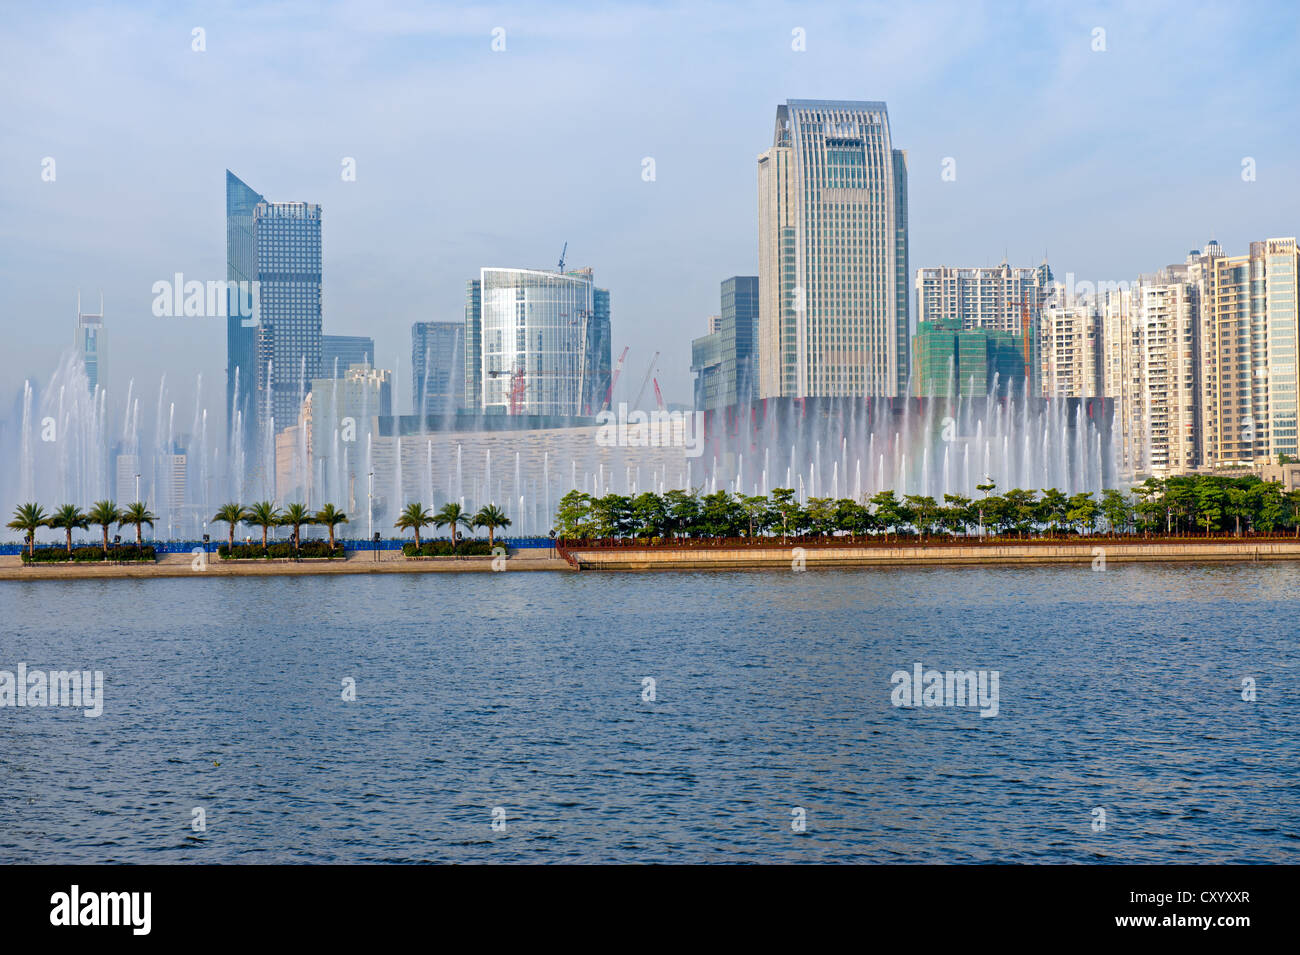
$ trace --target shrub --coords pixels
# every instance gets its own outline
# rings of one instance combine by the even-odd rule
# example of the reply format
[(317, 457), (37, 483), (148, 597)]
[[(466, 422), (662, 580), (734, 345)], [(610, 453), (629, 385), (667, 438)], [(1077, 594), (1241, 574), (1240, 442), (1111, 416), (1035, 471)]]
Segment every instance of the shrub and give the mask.
[(473, 538), (458, 541), (454, 553), (449, 539), (422, 541), (418, 553), (413, 542), (404, 543), (402, 547), (403, 554), (408, 557), (488, 556), (492, 553), (487, 540)]
[[(236, 544), (233, 553), (227, 543), (220, 544), (217, 549), (218, 556), (222, 559), (277, 559), (292, 558), (296, 555), (291, 541), (277, 541), (268, 544), (266, 550), (259, 544)], [(303, 540), (297, 555), (304, 558), (322, 558), (335, 559), (344, 557), (344, 548), (342, 543), (336, 543), (334, 550), (330, 550), (328, 541), (318, 540)]]
[[(101, 562), (150, 562), (156, 560), (156, 549), (151, 545), (137, 546), (133, 544), (111, 546), (106, 554), (101, 546), (86, 546), (74, 547), (70, 561), (78, 563)], [(63, 563), (70, 562), (66, 547), (52, 546), (37, 548), (33, 556), (24, 550), (22, 558), (24, 564), (41, 563)]]

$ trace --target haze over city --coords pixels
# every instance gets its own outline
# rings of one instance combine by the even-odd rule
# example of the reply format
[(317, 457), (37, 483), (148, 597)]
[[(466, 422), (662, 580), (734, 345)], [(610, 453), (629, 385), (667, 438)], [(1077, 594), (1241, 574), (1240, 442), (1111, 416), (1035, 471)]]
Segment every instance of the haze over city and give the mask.
[[(273, 199), (320, 203), (323, 213), (323, 315), (326, 332), (374, 336), (377, 364), (398, 369), (397, 405), (409, 405), (411, 322), (461, 319), (465, 281), (487, 264), (553, 268), (566, 241), (570, 266), (590, 266), (611, 296), (613, 350), (631, 347), (624, 387), (634, 387), (654, 350), (666, 399), (690, 403), (690, 343), (717, 309), (719, 280), (756, 272), (756, 155), (771, 145), (773, 107), (798, 96), (887, 101), (895, 146), (908, 152), (911, 265), (1036, 265), (1046, 253), (1058, 277), (1119, 281), (1176, 261), (1211, 238), (1234, 250), (1259, 237), (1295, 234), (1300, 208), (1294, 104), (1296, 11), (1285, 4), (1189, 7), (1175, 3), (997, 7), (953, 2), (911, 9), (881, 5), (849, 11), (807, 4), (714, 5), (507, 5), (471, 11), (409, 4), (339, 4), (318, 12), (287, 4), (136, 10), (99, 6), (7, 10), (0, 52), (8, 119), (0, 130), (0, 272), (9, 292), (7, 328), (22, 347), (0, 359), (0, 408), (12, 415), (24, 378), (44, 381), (71, 340), (78, 291), (95, 302), (102, 290), (110, 345), (107, 388), (120, 398), (132, 376), (149, 391), (164, 368), (172, 369), (186, 405), (200, 371), (209, 405), (222, 406), (226, 327), (220, 319), (158, 319), (150, 311), (152, 283), (178, 272), (200, 279), (225, 277), (224, 173), (228, 167)], [(355, 158), (356, 181), (342, 180), (340, 165)], [(54, 182), (41, 177), (46, 157), (57, 163)], [(940, 178), (946, 158), (955, 160), (955, 179)], [(1244, 159), (1254, 159), (1255, 179), (1242, 178)], [(193, 29), (203, 29), (204, 50), (194, 51)], [(642, 178), (646, 157), (654, 159), (654, 180)]]

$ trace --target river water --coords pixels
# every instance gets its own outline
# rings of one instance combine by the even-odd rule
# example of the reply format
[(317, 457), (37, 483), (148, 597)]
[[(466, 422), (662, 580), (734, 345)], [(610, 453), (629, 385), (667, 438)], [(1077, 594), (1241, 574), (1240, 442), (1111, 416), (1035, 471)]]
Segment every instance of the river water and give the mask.
[[(0, 862), (1158, 862), (1300, 862), (1300, 744), (1297, 732), (1300, 565), (1276, 564), (886, 569), (681, 574), (507, 573), (0, 583), (0, 669), (103, 671), (103, 714), (93, 719), (70, 707), (0, 707)], [(892, 675), (923, 669), (998, 671), (997, 716), (969, 706), (894, 706)]]

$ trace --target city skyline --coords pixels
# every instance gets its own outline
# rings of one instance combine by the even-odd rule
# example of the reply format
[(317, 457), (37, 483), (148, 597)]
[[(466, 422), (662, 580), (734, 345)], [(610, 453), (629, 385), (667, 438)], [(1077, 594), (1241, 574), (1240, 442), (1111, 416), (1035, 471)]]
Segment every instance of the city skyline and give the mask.
[[(50, 80), (45, 113), (24, 102), (4, 138), (11, 224), (0, 240), (16, 310), (41, 317), (25, 340), (24, 366), (0, 365), (0, 393), (9, 407), (24, 378), (44, 379), (67, 343), (66, 322), (78, 289), (105, 291), (111, 392), (121, 396), (131, 376), (146, 382), (159, 361), (202, 371), (211, 407), (224, 368), (211, 358), (221, 337), (218, 321), (156, 319), (147, 311), (151, 282), (179, 271), (216, 279), (223, 275), (212, 182), (229, 165), (270, 194), (320, 203), (329, 218), (322, 240), (325, 328), (375, 337), (375, 365), (395, 368), (401, 404), (410, 403), (409, 328), (414, 321), (455, 321), (463, 300), (463, 275), (486, 262), (543, 265), (568, 241), (571, 256), (594, 266), (618, 301), (612, 347), (644, 356), (662, 347), (660, 383), (669, 402), (690, 401), (690, 346), (724, 276), (756, 273), (753, 157), (763, 149), (773, 104), (807, 94), (888, 101), (895, 139), (909, 150), (912, 265), (1037, 263), (1047, 251), (1059, 272), (1100, 280), (1128, 280), (1177, 260), (1207, 234), (1236, 249), (1260, 235), (1293, 235), (1300, 211), (1285, 183), (1295, 176), (1294, 132), (1274, 122), (1280, 91), (1237, 69), (1233, 96), (1214, 90), (1207, 62), (1226, 72), (1248, 50), (1261, 75), (1280, 52), (1266, 34), (1284, 32), (1294, 13), (1270, 7), (1249, 32), (1225, 15), (1199, 9), (1176, 19), (1115, 5), (1084, 15), (1039, 10), (1034, 29), (1045, 48), (1060, 52), (1044, 86), (993, 135), (980, 129), (987, 110), (977, 92), (943, 83), (972, 58), (1010, 49), (1026, 28), (1014, 18), (943, 6), (928, 28), (900, 14), (863, 13), (877, 25), (868, 76), (854, 75), (836, 56), (845, 51), (828, 11), (766, 8), (736, 27), (734, 44), (715, 27), (698, 32), (717, 48), (720, 69), (760, 36), (764, 77), (758, 83), (720, 82), (703, 96), (658, 92), (688, 109), (684, 115), (619, 117), (596, 150), (551, 149), (568, 169), (543, 155), (518, 163), (475, 153), (434, 175), (401, 176), (384, 129), (368, 129), (378, 157), (346, 131), (368, 123), (347, 92), (337, 135), (285, 152), (282, 134), (264, 146), (217, 147), (200, 126), (193, 146), (168, 145), (142, 165), (124, 140), (86, 163), (84, 134), (74, 132), (99, 94), (67, 48), (36, 64), (10, 39), (8, 67)], [(469, 12), (447, 20), (407, 12), (399, 31), (446, 54), (432, 65), (397, 55), (397, 71), (499, 70), (453, 105), (457, 115), (512, 91), (518, 72), (557, 54), (555, 23), (517, 12), (503, 15), (506, 49), (494, 53), (491, 17)], [(608, 37), (645, 33), (633, 70), (689, 49), (701, 16), (681, 7), (658, 13), (634, 7), (632, 15), (578, 23), (591, 58), (554, 81), (591, 104), (618, 94), (583, 83), (611, 65)], [(203, 52), (191, 49), (196, 10), (149, 24), (141, 43), (158, 43), (157, 69), (172, 75), (249, 66), (249, 51), (231, 49), (229, 20), (211, 20)], [(1230, 104), (1226, 122), (1216, 117), (1211, 151), (1194, 132), (1175, 134), (1166, 122), (1155, 146), (1119, 123), (1142, 103), (1209, 117)], [(109, 77), (100, 85), (142, 105), (116, 117), (131, 130), (177, 93), (143, 94), (134, 77)], [(1033, 69), (1023, 56), (990, 57), (985, 92), (1019, 86)], [(401, 10), (391, 7), (368, 24), (360, 49), (372, 53), (391, 44)], [(581, 180), (600, 197), (601, 215), (564, 209), (554, 195)], [(437, 232), (394, 227), (398, 199), (437, 215)], [(483, 170), (462, 196), (438, 185), (464, 160)], [(83, 237), (101, 228), (106, 216), (122, 222), (120, 241), (93, 251)], [(923, 67), (903, 55), (926, 29), (943, 41)], [(484, 234), (480, 223), (501, 215), (500, 203), (517, 205), (509, 234)], [(32, 249), (17, 239), (38, 214), (49, 236)], [(283, 27), (283, 13), (262, 14), (263, 45)], [(565, 124), (552, 118), (536, 134), (562, 145)], [(42, 25), (39, 14), (16, 18), (13, 36)], [(1090, 128), (1109, 130), (1107, 150), (1083, 136)], [(58, 164), (54, 182), (40, 179), (45, 156)], [(355, 160), (355, 180), (341, 178), (340, 163)], [(1143, 229), (1113, 228), (1116, 217), (1143, 223)], [(698, 110), (729, 104), (707, 124)], [(1256, 180), (1243, 179), (1245, 158), (1257, 164)], [(941, 179), (945, 159), (954, 160), (955, 179)], [(86, 59), (94, 64), (101, 44), (91, 41)], [(1106, 49), (1093, 50), (1100, 23)]]

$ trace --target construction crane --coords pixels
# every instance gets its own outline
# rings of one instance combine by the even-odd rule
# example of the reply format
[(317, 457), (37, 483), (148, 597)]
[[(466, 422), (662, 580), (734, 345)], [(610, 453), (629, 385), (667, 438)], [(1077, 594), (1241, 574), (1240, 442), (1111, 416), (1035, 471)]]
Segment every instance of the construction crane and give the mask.
[(611, 404), (614, 387), (619, 377), (630, 347), (625, 347), (620, 356), (613, 371), (610, 384), (602, 406), (601, 411), (608, 410)]
[(658, 410), (662, 411), (666, 410), (665, 405), (657, 379), (656, 377), (653, 381), (654, 392), (658, 408)]
[(657, 350), (652, 358), (635, 400), (632, 406), (634, 408), (639, 408), (645, 390), (655, 369), (655, 365), (660, 354)]
[[(1033, 357), (1034, 349), (1034, 333), (1033, 322), (1030, 308), (1031, 302), (1026, 299), (1008, 301), (1009, 306), (1020, 307), (1020, 320), (1021, 326), (1023, 359), (1026, 383), (1026, 389), (1030, 388), (1035, 378)], [(1033, 302), (1035, 309), (1040, 308), (1040, 302)]]
[(561, 255), (558, 263), (557, 270), (560, 274), (564, 272), (564, 266), (567, 249), (567, 240), (563, 246)]

